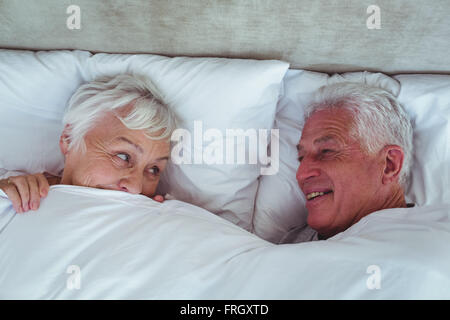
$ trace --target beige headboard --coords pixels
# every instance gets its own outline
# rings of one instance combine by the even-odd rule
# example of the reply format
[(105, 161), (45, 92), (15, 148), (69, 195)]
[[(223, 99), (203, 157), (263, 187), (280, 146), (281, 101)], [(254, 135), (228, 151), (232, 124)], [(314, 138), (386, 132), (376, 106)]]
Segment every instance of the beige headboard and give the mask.
[[(280, 59), (291, 63), (291, 67), (331, 73), (336, 72), (365, 70), (389, 73), (439, 73), (450, 74), (450, 0), (342, 0), (338, 1), (282, 0), (98, 0), (0, 0), (0, 48), (44, 50), (59, 49), (80, 49), (95, 52), (140, 53), (153, 53), (166, 55), (211, 56), (265, 59)], [(71, 4), (79, 7), (80, 16), (73, 10), (66, 11)], [(76, 29), (78, 21), (81, 29)]]

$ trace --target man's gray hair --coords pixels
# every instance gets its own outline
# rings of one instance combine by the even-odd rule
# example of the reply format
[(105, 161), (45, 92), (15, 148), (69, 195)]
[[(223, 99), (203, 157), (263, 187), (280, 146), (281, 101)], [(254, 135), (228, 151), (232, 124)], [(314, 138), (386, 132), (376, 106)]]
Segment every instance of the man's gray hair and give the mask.
[(399, 182), (402, 187), (406, 189), (412, 164), (413, 148), (413, 130), (409, 117), (403, 108), (392, 94), (381, 88), (367, 85), (362, 83), (346, 82), (341, 82), (321, 87), (316, 93), (311, 104), (309, 104), (305, 111), (305, 121), (316, 111), (328, 109), (344, 109), (350, 111), (354, 120), (354, 127), (351, 133), (352, 137), (362, 142), (361, 146), (369, 155), (377, 152), (387, 145), (397, 145), (401, 147), (404, 153), (404, 159), (401, 171), (399, 177)]
[[(106, 113), (111, 112), (128, 128), (132, 130), (144, 130), (149, 138), (155, 140), (169, 139), (176, 126), (176, 117), (164, 102), (160, 93), (154, 84), (146, 77), (122, 74), (114, 77), (106, 77), (95, 80), (80, 86), (71, 98), (62, 123), (70, 126), (69, 135), (70, 142), (69, 147), (84, 152), (86, 148), (84, 141), (84, 137)], [(133, 106), (125, 117), (118, 114), (119, 109), (127, 106)]]

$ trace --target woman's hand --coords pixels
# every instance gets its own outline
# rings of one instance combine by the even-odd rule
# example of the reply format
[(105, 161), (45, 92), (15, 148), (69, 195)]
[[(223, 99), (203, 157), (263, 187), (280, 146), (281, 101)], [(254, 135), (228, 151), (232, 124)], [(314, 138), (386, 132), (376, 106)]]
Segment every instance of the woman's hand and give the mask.
[(160, 195), (156, 195), (153, 197), (151, 198), (156, 201), (161, 203), (164, 202), (165, 199), (164, 196)]
[[(2, 189), (11, 201), (16, 212), (21, 213), (31, 210), (38, 210), (41, 198), (46, 197), (49, 190), (49, 183), (46, 177), (41, 173), (38, 174), (15, 176), (0, 180), (0, 189)], [(56, 177), (52, 177), (51, 179)]]

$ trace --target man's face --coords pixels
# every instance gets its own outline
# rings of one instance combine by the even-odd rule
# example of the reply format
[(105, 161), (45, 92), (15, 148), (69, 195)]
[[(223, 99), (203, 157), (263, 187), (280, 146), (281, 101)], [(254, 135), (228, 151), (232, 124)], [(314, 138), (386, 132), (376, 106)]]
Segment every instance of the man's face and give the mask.
[(160, 178), (160, 174), (165, 168), (168, 159), (170, 144), (165, 141), (148, 140), (143, 130), (131, 130), (124, 126), (119, 119), (112, 114), (106, 114), (96, 126), (85, 135), (86, 152), (82, 153), (72, 149), (65, 154), (66, 158), (62, 183), (67, 184), (122, 191), (149, 196), (153, 196)]
[(325, 110), (314, 113), (305, 123), (298, 149), (300, 163), (296, 176), (300, 187), (307, 199), (306, 206), (308, 213), (308, 224), (326, 238), (345, 230), (364, 216), (374, 211), (378, 210), (383, 201), (380, 192), (382, 184), (383, 161), (375, 155), (367, 155), (361, 148), (360, 143), (350, 135), (353, 122), (350, 112), (342, 110)]

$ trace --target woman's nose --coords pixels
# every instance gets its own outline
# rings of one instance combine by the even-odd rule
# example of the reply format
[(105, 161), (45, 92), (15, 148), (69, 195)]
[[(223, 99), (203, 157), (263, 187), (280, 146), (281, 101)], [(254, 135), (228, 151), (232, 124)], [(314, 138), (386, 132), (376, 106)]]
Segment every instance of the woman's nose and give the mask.
[(143, 175), (138, 173), (137, 171), (130, 174), (125, 177), (121, 178), (119, 185), (121, 189), (121, 190), (134, 194), (140, 194), (142, 193), (143, 185)]

